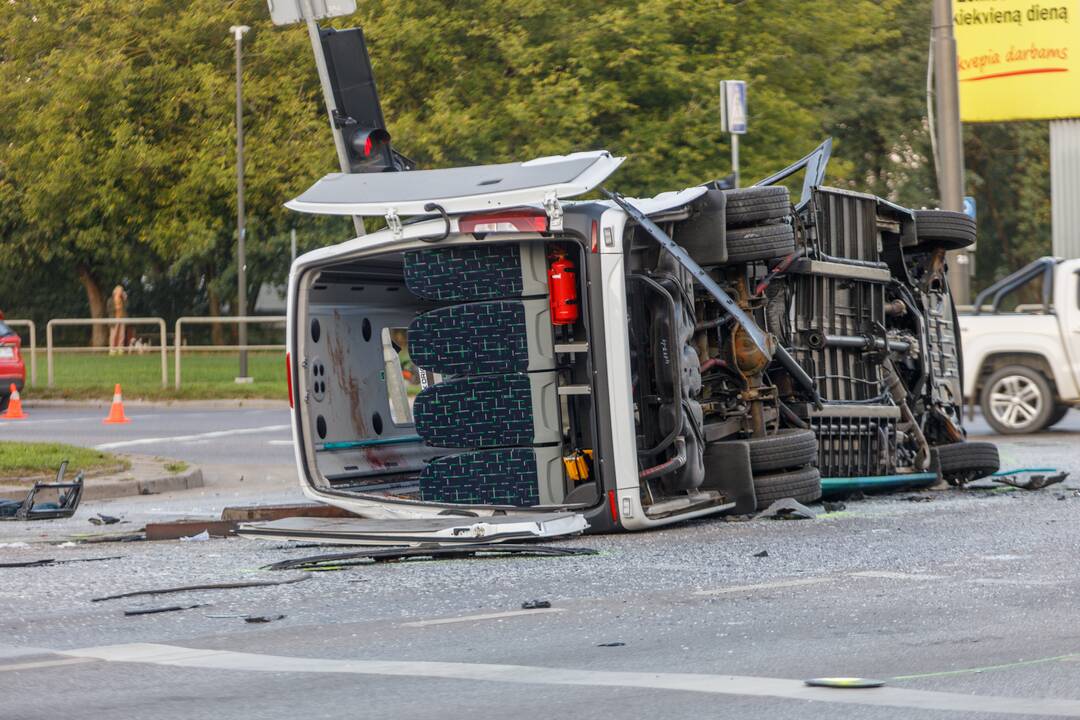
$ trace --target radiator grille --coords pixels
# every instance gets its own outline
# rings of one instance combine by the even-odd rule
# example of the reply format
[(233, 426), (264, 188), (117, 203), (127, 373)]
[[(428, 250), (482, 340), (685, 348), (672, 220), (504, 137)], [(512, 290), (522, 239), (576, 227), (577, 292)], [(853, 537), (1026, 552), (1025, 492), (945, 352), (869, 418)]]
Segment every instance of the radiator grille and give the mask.
[(810, 419), (811, 426), (818, 438), (818, 465), (823, 477), (852, 477), (885, 475), (895, 473), (896, 420), (887, 418), (815, 417)]

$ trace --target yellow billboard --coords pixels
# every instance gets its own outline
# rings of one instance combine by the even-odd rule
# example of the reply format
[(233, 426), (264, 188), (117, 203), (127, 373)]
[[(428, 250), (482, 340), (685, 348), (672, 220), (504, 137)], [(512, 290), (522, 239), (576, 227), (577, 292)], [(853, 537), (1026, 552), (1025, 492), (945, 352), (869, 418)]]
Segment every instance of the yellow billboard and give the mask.
[(1080, 0), (953, 0), (953, 18), (957, 47), (961, 116), (964, 122), (979, 122), (1080, 117)]

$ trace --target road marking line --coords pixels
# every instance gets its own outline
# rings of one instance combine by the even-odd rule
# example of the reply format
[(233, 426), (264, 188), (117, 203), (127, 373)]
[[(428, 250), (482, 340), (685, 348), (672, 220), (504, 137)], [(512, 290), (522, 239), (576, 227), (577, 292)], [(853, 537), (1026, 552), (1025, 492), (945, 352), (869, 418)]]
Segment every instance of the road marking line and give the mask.
[[(100, 419), (101, 415), (88, 415), (86, 416), (74, 416), (62, 418), (44, 419), (35, 419), (29, 418), (17, 421), (12, 420), (8, 421), (0, 421), (0, 426), (27, 427), (34, 425), (38, 425), (58, 423), (67, 423), (86, 422)], [(139, 415), (139, 419), (147, 418), (153, 416)], [(33, 408), (28, 408), (29, 412), (33, 412)]]
[(286, 440), (271, 440), (267, 442), (268, 445), (275, 446), (292, 446), (294, 443), (292, 439)]
[(1011, 669), (1055, 662), (1075, 662), (1080, 660), (1080, 654), (1073, 654), (1047, 657), (988, 666), (897, 676), (889, 679), (896, 681), (903, 681), (915, 679), (934, 678), (970, 674), (980, 674), (986, 672)]
[(941, 579), (945, 576), (926, 574), (913, 574), (889, 571), (861, 571), (849, 573), (851, 577), (903, 580), (932, 580)]
[(96, 658), (86, 657), (67, 657), (59, 659), (15, 664), (0, 664), (0, 672), (27, 670), (69, 665), (89, 663), (98, 661)]
[(694, 595), (717, 595), (760, 590), (767, 590), (810, 585), (828, 582), (836, 579), (832, 577), (813, 577), (811, 578), (801, 578), (768, 582), (746, 585), (695, 591)]
[(256, 672), (343, 674), (433, 678), (538, 685), (601, 687), (620, 687), (743, 696), (768, 697), (849, 704), (991, 714), (1060, 717), (1080, 717), (1080, 700), (1059, 698), (997, 697), (891, 687), (856, 691), (809, 687), (800, 680), (751, 676), (615, 671), (479, 663), (330, 659), (282, 656), (135, 643), (64, 651), (58, 651), (66, 656), (179, 667)]
[[(694, 595), (705, 596), (720, 595), (761, 590), (768, 590), (813, 585), (837, 580), (840, 576), (826, 576), (822, 577), (798, 578), (745, 585), (695, 591)], [(889, 571), (881, 571), (870, 570), (845, 573), (849, 577), (901, 580), (933, 580), (940, 579), (946, 576), (923, 574), (911, 574)]]
[(424, 627), (428, 626), (487, 620), (528, 615), (565, 612), (565, 608), (538, 608), (529, 610), (524, 609), (520, 610), (447, 618), (406, 622), (401, 624), (402, 627)]
[(144, 438), (101, 444), (94, 447), (100, 450), (107, 450), (125, 447), (162, 443), (185, 442), (219, 438), (239, 435), (265, 433), (289, 429), (289, 424), (258, 427), (254, 428), (243, 428), (210, 432), (190, 435), (152, 438)]

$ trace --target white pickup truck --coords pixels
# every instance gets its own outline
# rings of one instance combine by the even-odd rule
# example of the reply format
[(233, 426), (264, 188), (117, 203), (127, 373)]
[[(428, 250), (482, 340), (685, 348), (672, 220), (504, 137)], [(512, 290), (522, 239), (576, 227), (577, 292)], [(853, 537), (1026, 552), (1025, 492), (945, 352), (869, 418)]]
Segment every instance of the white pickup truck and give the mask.
[(972, 406), (978, 402), (989, 424), (1001, 434), (1023, 434), (1041, 431), (1060, 421), (1072, 406), (1080, 403), (1080, 261), (1046, 257), (1035, 261), (984, 290), (978, 295), (972, 308), (961, 308), (959, 323), (963, 348), (965, 396)]

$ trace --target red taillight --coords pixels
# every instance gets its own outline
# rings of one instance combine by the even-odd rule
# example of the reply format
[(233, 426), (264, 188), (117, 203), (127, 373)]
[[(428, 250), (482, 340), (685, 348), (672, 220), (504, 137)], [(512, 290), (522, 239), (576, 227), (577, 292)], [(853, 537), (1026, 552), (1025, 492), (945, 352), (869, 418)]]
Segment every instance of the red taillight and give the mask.
[(548, 228), (548, 218), (544, 211), (520, 210), (502, 211), (462, 216), (458, 221), (459, 231), (463, 233), (515, 232), (545, 232)]
[(292, 375), (291, 368), (291, 358), (290, 353), (287, 352), (285, 357), (287, 385), (290, 408), (294, 408)]
[(598, 230), (598, 221), (593, 220), (591, 224), (591, 241), (590, 239), (591, 252), (595, 253), (599, 251)]
[(616, 493), (613, 489), (609, 493), (609, 507), (613, 522), (617, 523), (619, 522), (618, 507)]

